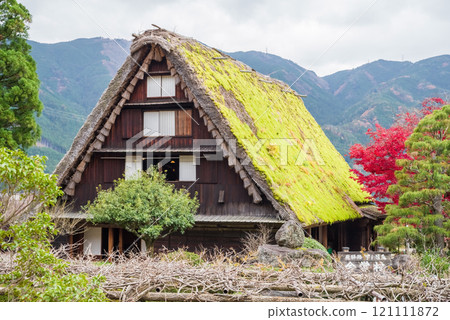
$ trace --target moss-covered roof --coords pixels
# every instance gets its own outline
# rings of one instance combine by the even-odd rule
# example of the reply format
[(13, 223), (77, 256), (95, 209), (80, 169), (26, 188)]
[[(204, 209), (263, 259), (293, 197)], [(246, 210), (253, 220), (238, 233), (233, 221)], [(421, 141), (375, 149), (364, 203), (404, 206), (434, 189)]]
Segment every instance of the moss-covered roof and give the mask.
[[(231, 59), (216, 59), (223, 54), (192, 40), (179, 43), (178, 48), (183, 52), (186, 62), (202, 81), (209, 95), (228, 123), (239, 144), (245, 149), (253, 164), (265, 178), (275, 197), (278, 201), (289, 206), (296, 214), (300, 221), (309, 224), (340, 221), (360, 217), (360, 213), (356, 210), (354, 202), (365, 202), (367, 194), (362, 191), (359, 184), (350, 178), (349, 166), (331, 143), (315, 120), (307, 110), (301, 98), (285, 84), (257, 73), (244, 64)], [(241, 103), (237, 106), (228, 104), (231, 95)]]
[(123, 93), (138, 70), (134, 62), (142, 63), (150, 48), (158, 47), (164, 52), (174, 71), (186, 84), (199, 106), (209, 117), (225, 140), (236, 138), (238, 149), (235, 156), (253, 181), (285, 219), (287, 213), (295, 213), (299, 220), (308, 225), (324, 222), (330, 223), (361, 217), (361, 212), (354, 202), (365, 202), (368, 195), (362, 191), (359, 184), (350, 178), (349, 166), (331, 143), (315, 120), (306, 109), (301, 98), (284, 83), (257, 73), (246, 65), (227, 56), (215, 49), (206, 46), (195, 40), (163, 30), (149, 30), (136, 37), (131, 47), (131, 56), (121, 68), (89, 117), (89, 123), (85, 124), (78, 134), (71, 149), (55, 170), (60, 176), (59, 180), (61, 185), (67, 184), (72, 189), (80, 166), (77, 159), (88, 158), (93, 148), (88, 146), (96, 142), (96, 135), (101, 129), (116, 104), (124, 97)]

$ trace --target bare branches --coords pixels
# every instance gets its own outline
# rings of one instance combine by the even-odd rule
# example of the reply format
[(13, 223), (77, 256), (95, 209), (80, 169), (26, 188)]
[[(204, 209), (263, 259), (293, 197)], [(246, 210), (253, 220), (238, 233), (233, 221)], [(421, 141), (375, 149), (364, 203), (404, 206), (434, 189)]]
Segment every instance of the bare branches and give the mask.
[(52, 218), (52, 222), (54, 223), (59, 235), (73, 235), (82, 233), (85, 231), (87, 223), (85, 218), (79, 214), (72, 214), (71, 211), (72, 205), (65, 202), (61, 202), (52, 207), (48, 208), (48, 213)]
[[(450, 279), (428, 276), (415, 260), (411, 265), (396, 272), (389, 270), (378, 272), (355, 273), (347, 269), (335, 261), (333, 271), (313, 272), (302, 267), (301, 263), (285, 265), (282, 269), (260, 264), (241, 264), (235, 254), (217, 251), (214, 256), (203, 254), (201, 263), (193, 264), (191, 260), (182, 260), (183, 254), (172, 255), (164, 254), (157, 257), (148, 257), (144, 255), (135, 255), (126, 257), (115, 254), (109, 258), (114, 262), (101, 262), (78, 258), (69, 260), (70, 271), (74, 273), (86, 273), (90, 276), (103, 275), (106, 280), (102, 287), (111, 299), (122, 301), (328, 301), (373, 301), (450, 301)], [(5, 272), (8, 266), (0, 265), (0, 272)], [(315, 270), (321, 269), (318, 264)]]
[(259, 247), (265, 244), (268, 244), (272, 239), (272, 234), (273, 230), (266, 225), (260, 224), (258, 228), (257, 232), (247, 232), (242, 242), (243, 244), (243, 252), (247, 255), (253, 255), (257, 252)]

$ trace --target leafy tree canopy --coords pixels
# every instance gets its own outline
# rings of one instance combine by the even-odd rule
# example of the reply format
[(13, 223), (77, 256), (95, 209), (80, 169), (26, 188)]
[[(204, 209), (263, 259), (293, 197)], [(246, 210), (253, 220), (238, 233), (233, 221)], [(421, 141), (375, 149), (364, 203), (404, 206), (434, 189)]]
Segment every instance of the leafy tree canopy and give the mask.
[(13, 260), (12, 271), (0, 275), (0, 281), (6, 291), (0, 298), (7, 301), (103, 301), (107, 299), (101, 288), (101, 277), (95, 277), (91, 279), (85, 274), (71, 274), (67, 269), (67, 264), (52, 253), (51, 241), (56, 234), (56, 230), (49, 215), (41, 211), (45, 208), (55, 204), (57, 199), (62, 193), (56, 182), (56, 177), (44, 173), (44, 167), (45, 159), (37, 156), (29, 157), (21, 150), (11, 150), (4, 148), (0, 148), (0, 254), (10, 254)]
[(375, 130), (369, 129), (366, 134), (370, 136), (370, 143), (365, 146), (358, 144), (353, 145), (350, 149), (349, 153), (350, 157), (359, 168), (351, 170), (356, 176), (356, 180), (364, 186), (364, 190), (371, 194), (375, 202), (384, 214), (385, 212), (385, 206), (391, 204), (398, 204), (398, 194), (390, 194), (387, 192), (389, 187), (398, 181), (394, 173), (402, 168), (395, 162), (400, 159), (411, 159), (406, 150), (405, 142), (412, 133), (414, 129), (423, 117), (442, 107), (445, 103), (441, 98), (428, 98), (423, 101), (421, 110), (417, 113), (409, 113), (397, 115), (397, 120), (391, 127), (386, 129), (377, 124)]
[(8, 230), (0, 230), (0, 249), (14, 253), (14, 267), (12, 272), (0, 276), (0, 282), (6, 284), (7, 301), (68, 302), (108, 301), (100, 285), (104, 279), (100, 276), (96, 276), (91, 279), (85, 274), (72, 274), (67, 270), (68, 264), (53, 255), (50, 241), (56, 233), (54, 226), (51, 222), (51, 217), (45, 213), (38, 213), (37, 215), (21, 224), (12, 225)]
[(0, 0), (0, 147), (17, 148), (25, 149), (33, 145), (40, 136), (40, 129), (34, 118), (35, 114), (40, 115), (43, 106), (39, 99), (39, 80), (36, 73), (36, 65), (30, 54), (31, 47), (26, 41), (28, 34), (28, 25), (31, 21), (31, 15), (25, 7), (14, 0)]
[(191, 198), (185, 189), (176, 190), (173, 185), (166, 182), (164, 175), (155, 168), (151, 168), (146, 172), (142, 172), (133, 179), (119, 179), (114, 182), (114, 189), (99, 190), (97, 197), (92, 203), (88, 203), (84, 208), (92, 216), (91, 221), (95, 223), (109, 223), (121, 227), (143, 239), (146, 243), (148, 250), (152, 249), (154, 241), (173, 232), (183, 232), (194, 225), (194, 215), (199, 205), (197, 198)]
[(405, 143), (409, 157), (408, 159), (397, 160), (397, 165), (403, 168), (396, 172), (397, 183), (389, 187), (388, 193), (398, 195), (398, 204), (387, 206), (387, 217), (383, 225), (376, 228), (380, 234), (378, 241), (390, 247), (397, 247), (410, 243), (420, 250), (424, 247), (431, 247), (444, 248), (444, 238), (450, 236), (450, 223), (448, 214), (450, 207), (450, 141), (449, 137), (450, 121), (450, 105), (446, 105), (441, 110), (437, 110), (420, 121), (409, 139)]
[(63, 194), (57, 184), (56, 177), (48, 174), (44, 173), (45, 163), (45, 157), (34, 156), (30, 157), (20, 150), (10, 150), (6, 148), (0, 148), (0, 228), (7, 226), (24, 219), (32, 213), (39, 205), (50, 206), (55, 204), (58, 197)]

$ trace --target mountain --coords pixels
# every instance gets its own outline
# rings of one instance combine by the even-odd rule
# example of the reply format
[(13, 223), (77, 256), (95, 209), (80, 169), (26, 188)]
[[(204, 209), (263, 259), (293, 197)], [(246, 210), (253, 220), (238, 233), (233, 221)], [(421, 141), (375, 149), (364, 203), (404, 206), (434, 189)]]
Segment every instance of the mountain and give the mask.
[(328, 83), (323, 79), (317, 76), (313, 71), (307, 70), (299, 66), (295, 63), (275, 55), (254, 51), (244, 52), (226, 53), (235, 59), (243, 62), (262, 74), (270, 75), (272, 77), (283, 81), (289, 85), (300, 94), (308, 96), (304, 100), (306, 106), (314, 117), (320, 124), (329, 123), (334, 119), (332, 115), (336, 100), (330, 92)]
[[(255, 51), (227, 53), (232, 57), (241, 61), (258, 71), (288, 83), (299, 93), (308, 97), (303, 98), (306, 106), (341, 154), (345, 155), (352, 144), (368, 142), (365, 132), (377, 122), (386, 127), (393, 123), (396, 114), (419, 107), (424, 98), (437, 96), (446, 100), (450, 93), (450, 54), (422, 60), (415, 63), (379, 60), (351, 70), (345, 70), (323, 77), (317, 76), (313, 71), (307, 70), (293, 62), (274, 55)], [(42, 141), (29, 150), (29, 154), (39, 154), (48, 156), (48, 172), (52, 171), (65, 152), (70, 146), (75, 135), (114, 75), (125, 59), (131, 42), (118, 39), (91, 38), (53, 44), (46, 44), (30, 41), (32, 48), (31, 54), (36, 61), (38, 75), (41, 81), (40, 97), (45, 106), (42, 116), (37, 119), (42, 128)]]
[(36, 119), (42, 130), (42, 137), (37, 146), (29, 149), (28, 153), (48, 156), (47, 164), (49, 172), (53, 169), (71, 145), (74, 137), (81, 126), (112, 78), (127, 56), (131, 42), (124, 40), (113, 40), (101, 38), (93, 38), (91, 39), (79, 39), (72, 41), (53, 44), (46, 44), (29, 41), (32, 48), (31, 54), (36, 62), (38, 75), (41, 82), (40, 91), (40, 98), (44, 105), (43, 114)]
[(358, 142), (367, 142), (367, 137), (364, 133), (377, 122), (384, 126), (390, 126), (395, 119), (394, 115), (420, 107), (421, 102), (427, 97), (440, 97), (447, 101), (450, 93), (450, 54), (431, 58), (414, 63), (379, 60), (359, 67), (352, 70), (341, 71), (323, 78), (329, 85), (330, 93), (340, 102), (340, 110), (335, 115), (335, 120), (327, 123), (322, 123), (324, 130), (341, 153), (346, 152), (351, 144)]

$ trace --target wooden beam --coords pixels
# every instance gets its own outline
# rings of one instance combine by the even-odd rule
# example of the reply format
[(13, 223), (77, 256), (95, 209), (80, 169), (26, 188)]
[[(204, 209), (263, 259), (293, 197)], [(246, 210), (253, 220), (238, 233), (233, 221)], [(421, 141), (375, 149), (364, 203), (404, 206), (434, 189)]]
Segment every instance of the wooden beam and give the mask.
[(84, 158), (83, 161), (86, 161), (84, 162), (89, 163), (91, 161), (92, 153), (87, 153)]
[(102, 135), (106, 137), (109, 136), (110, 130), (104, 126), (100, 132)]
[(108, 120), (108, 122), (112, 122), (110, 123), (114, 124), (117, 117), (117, 114), (113, 113), (115, 112), (112, 112)]
[(125, 98), (121, 98), (121, 99), (117, 105), (118, 107), (122, 108), (124, 104), (125, 104), (127, 100)]
[(118, 248), (120, 253), (122, 254), (123, 252), (123, 230), (121, 227), (119, 230), (119, 239)]
[(173, 68), (173, 65), (169, 59), (166, 59), (167, 65), (169, 69)]
[(327, 249), (328, 247), (328, 240), (327, 236), (328, 226), (326, 225), (324, 225), (319, 227), (321, 231), (321, 238), (322, 240), (320, 241), (325, 248)]
[(182, 80), (181, 80), (180, 84), (182, 91), (183, 89), (183, 92), (186, 87), (186, 85), (184, 81)]
[(197, 100), (197, 99), (194, 98), (193, 101), (194, 105), (196, 109), (199, 109), (199, 104)]
[(108, 228), (108, 255), (110, 255), (111, 256), (113, 252), (114, 239), (113, 228)]
[(102, 141), (98, 140), (98, 136), (92, 145), (93, 149), (97, 150), (101, 149), (102, 145)]
[(142, 80), (144, 77), (145, 72), (143, 70), (139, 70), (137, 74), (136, 73), (135, 78), (140, 79), (138, 80)]
[(250, 179), (246, 177), (243, 179), (244, 188), (246, 189), (250, 187), (251, 183)]
[(105, 140), (105, 136), (101, 133), (99, 133), (96, 138), (98, 140), (103, 143)]
[(117, 106), (113, 109), (113, 113), (117, 115), (120, 115), (122, 107), (118, 105), (119, 106)]
[(72, 179), (75, 183), (79, 183), (81, 180), (82, 176), (82, 172), (77, 170), (73, 176), (72, 175)]
[(220, 190), (219, 192), (218, 203), (224, 203), (224, 198), (225, 192), (224, 190)]
[(175, 75), (174, 76), (175, 80), (175, 84), (178, 85), (181, 81), (181, 79), (179, 75), (177, 74)]
[(125, 91), (122, 95), (122, 97), (126, 99), (127, 100), (129, 100), (131, 96), (130, 93), (131, 92)]
[(132, 87), (134, 88), (139, 80), (137, 77), (135, 77), (131, 80), (130, 85), (134, 86)]
[(162, 57), (159, 50), (158, 49), (160, 48), (156, 47), (155, 46), (154, 57), (153, 59), (158, 62), (161, 62), (162, 61)]
[(208, 132), (211, 132), (214, 128), (215, 130), (215, 127), (211, 120), (208, 120), (207, 123), (207, 128)]
[(75, 190), (76, 189), (67, 187), (63, 190), (66, 195), (70, 196), (74, 196), (75, 192)]
[(87, 164), (84, 160), (84, 158), (77, 167), (76, 170), (82, 172), (84, 171)]
[(133, 93), (134, 89), (134, 85), (130, 82), (130, 83), (126, 89), (126, 91), (131, 92), (129, 93)]

